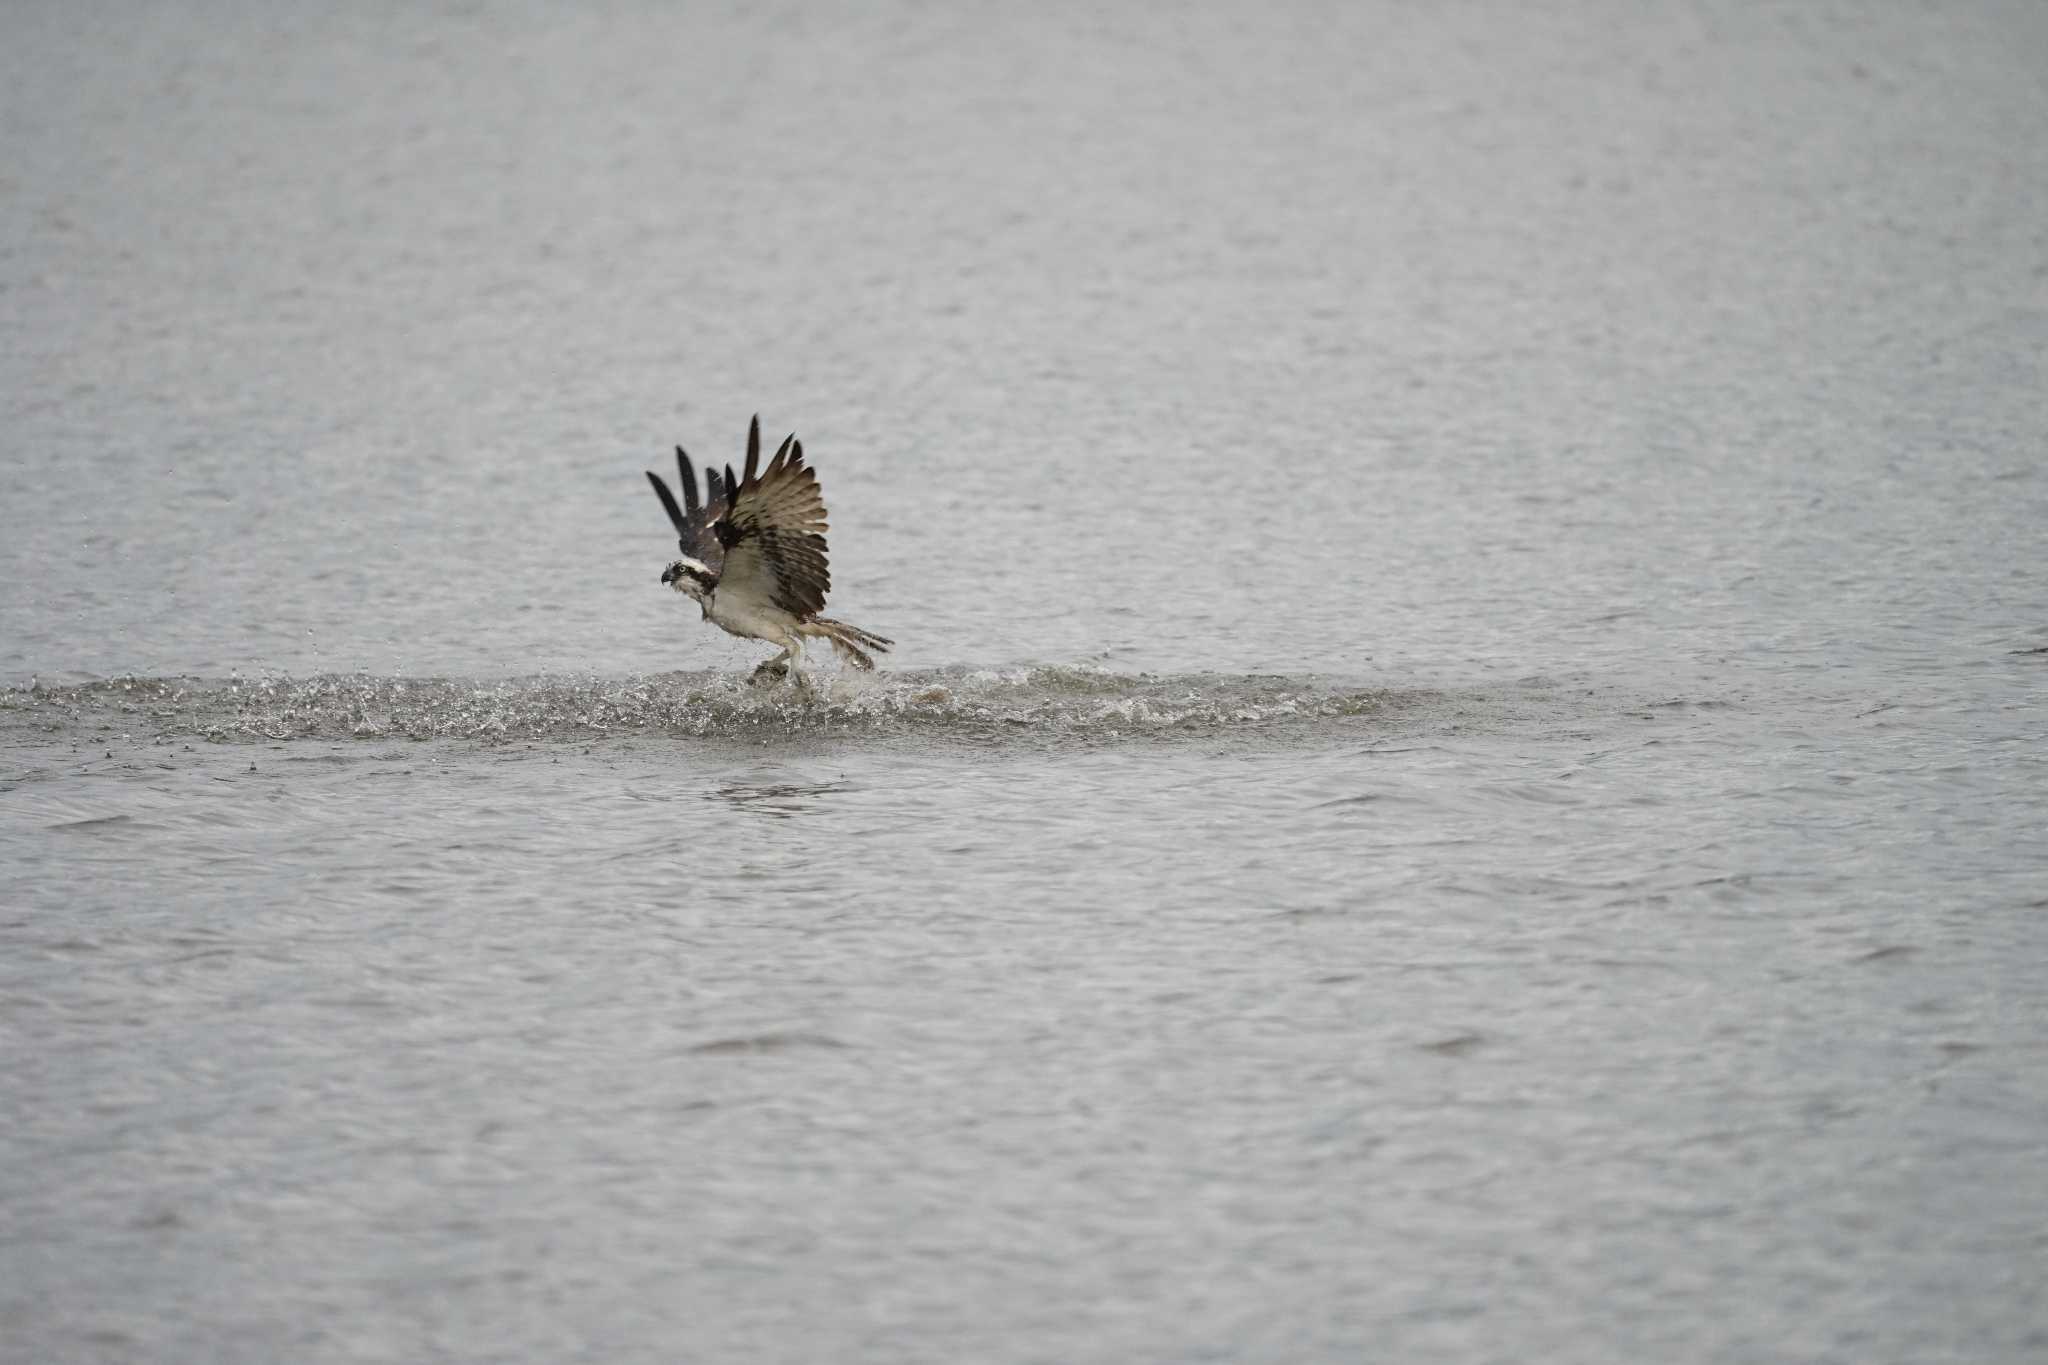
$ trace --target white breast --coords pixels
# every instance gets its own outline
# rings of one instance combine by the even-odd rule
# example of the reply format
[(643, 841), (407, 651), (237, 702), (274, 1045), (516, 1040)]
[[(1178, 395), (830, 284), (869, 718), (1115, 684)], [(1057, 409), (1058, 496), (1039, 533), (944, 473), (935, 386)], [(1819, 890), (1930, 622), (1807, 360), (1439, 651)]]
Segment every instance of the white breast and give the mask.
[(708, 619), (729, 633), (746, 638), (764, 639), (784, 645), (794, 622), (790, 614), (766, 600), (735, 585), (722, 584), (710, 594), (706, 610)]

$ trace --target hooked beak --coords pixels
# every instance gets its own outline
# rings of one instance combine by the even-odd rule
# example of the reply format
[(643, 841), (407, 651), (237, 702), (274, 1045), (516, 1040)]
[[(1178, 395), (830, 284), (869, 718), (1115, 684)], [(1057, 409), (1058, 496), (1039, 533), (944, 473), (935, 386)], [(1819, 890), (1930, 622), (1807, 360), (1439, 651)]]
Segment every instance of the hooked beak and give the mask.
[(672, 584), (675, 574), (673, 566), (672, 566), (664, 570), (659, 581), (664, 585)]

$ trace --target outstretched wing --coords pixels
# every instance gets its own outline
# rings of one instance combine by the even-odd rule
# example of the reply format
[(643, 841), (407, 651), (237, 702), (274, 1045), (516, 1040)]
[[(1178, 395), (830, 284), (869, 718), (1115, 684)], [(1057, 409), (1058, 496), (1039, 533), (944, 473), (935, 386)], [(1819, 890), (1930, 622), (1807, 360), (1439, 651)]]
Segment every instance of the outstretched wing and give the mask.
[(723, 516), (713, 520), (713, 533), (724, 551), (719, 593), (757, 598), (804, 619), (821, 610), (831, 583), (827, 566), (826, 509), (814, 472), (805, 465), (801, 443), (788, 437), (764, 471), (758, 468), (758, 436), (750, 436), (745, 472), (730, 493), (730, 504)]
[[(728, 508), (728, 486), (716, 469), (706, 467), (704, 495), (700, 498), (695, 471), (691, 461), (681, 446), (676, 446), (676, 456), (683, 501), (681, 506), (659, 475), (649, 470), (647, 475), (669, 518), (677, 530), (682, 555), (705, 564), (714, 575), (719, 571), (724, 548), (711, 529)], [(756, 422), (756, 428), (749, 440), (758, 446), (758, 426)]]

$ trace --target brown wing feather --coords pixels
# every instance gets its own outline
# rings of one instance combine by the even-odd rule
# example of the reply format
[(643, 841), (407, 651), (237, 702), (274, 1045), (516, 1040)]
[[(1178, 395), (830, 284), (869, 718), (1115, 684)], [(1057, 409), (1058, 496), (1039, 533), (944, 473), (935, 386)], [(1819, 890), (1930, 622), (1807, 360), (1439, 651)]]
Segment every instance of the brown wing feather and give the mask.
[(765, 471), (757, 473), (752, 458), (738, 488), (731, 493), (729, 508), (713, 529), (726, 551), (721, 585), (761, 592), (781, 608), (805, 619), (821, 610), (830, 587), (826, 535), (829, 528), (824, 501), (814, 472), (803, 463), (802, 447), (791, 439), (778, 451)]

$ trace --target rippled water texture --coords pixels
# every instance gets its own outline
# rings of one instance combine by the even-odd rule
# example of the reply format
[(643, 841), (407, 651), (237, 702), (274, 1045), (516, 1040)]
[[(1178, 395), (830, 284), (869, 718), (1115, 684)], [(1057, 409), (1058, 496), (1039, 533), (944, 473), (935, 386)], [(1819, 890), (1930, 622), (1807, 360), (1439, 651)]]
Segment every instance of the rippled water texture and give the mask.
[[(2012, 1361), (2048, 1359), (2048, 555), (2048, 9), (2036, 3), (1111, 8), (228, 5), (14, 5), (0, 59), (0, 1361), (1721, 1361)], [(656, 582), (674, 544), (641, 470), (735, 457), (751, 413), (802, 436), (832, 509), (832, 612), (900, 642), (874, 676), (827, 671), (814, 695), (746, 680), (759, 658)]]
[(365, 739), (580, 740), (636, 735), (781, 743), (813, 736), (1028, 746), (1161, 735), (1330, 736), (1332, 720), (1394, 712), (1428, 698), (1428, 693), (1327, 687), (1275, 677), (1139, 677), (1083, 668), (1029, 667), (1004, 670), (893, 671), (879, 676), (851, 674), (814, 682), (809, 690), (752, 681), (742, 672), (621, 679), (522, 679), (493, 682), (353, 676), (220, 681), (134, 678), (51, 688), (35, 685), (0, 694), (0, 723), (25, 734), (62, 736), (103, 732), (222, 740)]

